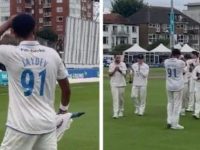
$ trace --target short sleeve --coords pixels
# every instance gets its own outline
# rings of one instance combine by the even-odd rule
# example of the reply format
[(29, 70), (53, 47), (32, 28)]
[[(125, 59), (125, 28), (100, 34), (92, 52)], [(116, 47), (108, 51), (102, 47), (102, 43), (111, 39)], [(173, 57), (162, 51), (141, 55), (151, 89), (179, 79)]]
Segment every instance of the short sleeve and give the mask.
[(0, 63), (4, 64), (5, 65), (6, 65), (6, 61), (8, 60), (9, 51), (10, 53), (12, 46), (6, 45), (0, 45)]
[(68, 72), (64, 65), (64, 64), (60, 58), (59, 57), (59, 61), (57, 73), (57, 78), (58, 80), (65, 79), (67, 76), (68, 78)]

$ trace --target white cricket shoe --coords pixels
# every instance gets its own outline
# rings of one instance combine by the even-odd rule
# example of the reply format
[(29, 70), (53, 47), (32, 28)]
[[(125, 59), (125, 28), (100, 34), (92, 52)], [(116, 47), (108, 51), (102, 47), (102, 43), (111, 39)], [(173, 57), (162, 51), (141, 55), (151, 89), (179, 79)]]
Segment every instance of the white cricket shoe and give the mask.
[(134, 113), (137, 114), (139, 114), (139, 109), (136, 108)]
[(200, 118), (199, 114), (193, 114), (193, 117), (196, 119), (200, 119)]
[(114, 119), (118, 119), (119, 117), (119, 116), (115, 114), (115, 116), (114, 114), (112, 118)]
[(185, 128), (184, 127), (178, 124), (179, 125), (173, 126), (171, 126), (171, 129), (177, 130), (181, 130)]
[(123, 115), (124, 117), (123, 112), (119, 112), (118, 117), (123, 117)]

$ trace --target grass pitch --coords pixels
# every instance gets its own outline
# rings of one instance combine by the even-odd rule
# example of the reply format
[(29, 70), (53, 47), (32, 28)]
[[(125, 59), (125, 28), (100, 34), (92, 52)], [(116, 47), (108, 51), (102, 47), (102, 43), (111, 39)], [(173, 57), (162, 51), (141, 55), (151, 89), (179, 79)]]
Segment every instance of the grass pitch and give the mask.
[(166, 129), (166, 107), (167, 101), (165, 85), (165, 74), (164, 69), (154, 69), (150, 68), (150, 78), (148, 84), (147, 104), (145, 116), (141, 117), (134, 114), (134, 107), (133, 102), (130, 97), (131, 87), (133, 85), (129, 84), (126, 88), (125, 97), (125, 117), (117, 119), (112, 119), (112, 99), (110, 91), (109, 80), (108, 76), (106, 75), (107, 69), (104, 70), (104, 150), (196, 150), (200, 149), (200, 141), (199, 143), (200, 135), (200, 120), (194, 120), (191, 113), (187, 113), (187, 116), (181, 117), (180, 124), (184, 125), (185, 129), (180, 131), (168, 129)]
[[(71, 86), (72, 94), (70, 106), (70, 110), (69, 111), (75, 112), (79, 111), (83, 111), (87, 113), (83, 116), (74, 120), (70, 129), (65, 134), (61, 140), (58, 144), (58, 150), (98, 150), (99, 144), (99, 116), (98, 118), (99, 112), (99, 93), (99, 88), (98, 83), (89, 83), (85, 84), (72, 84)], [(7, 87), (0, 87), (0, 143), (2, 140), (4, 135), (7, 112), (8, 102), (8, 92)], [(60, 102), (60, 91), (58, 87), (56, 90), (56, 107), (57, 109)]]

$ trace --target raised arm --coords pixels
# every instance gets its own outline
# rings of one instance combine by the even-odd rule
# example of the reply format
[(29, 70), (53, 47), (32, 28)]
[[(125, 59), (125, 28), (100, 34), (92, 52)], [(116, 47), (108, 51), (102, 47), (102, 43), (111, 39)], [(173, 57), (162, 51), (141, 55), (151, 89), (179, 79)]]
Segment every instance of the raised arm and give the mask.
[(10, 28), (12, 24), (12, 20), (16, 17), (15, 16), (11, 16), (7, 21), (0, 26), (0, 35), (1, 37), (4, 33), (6, 31)]

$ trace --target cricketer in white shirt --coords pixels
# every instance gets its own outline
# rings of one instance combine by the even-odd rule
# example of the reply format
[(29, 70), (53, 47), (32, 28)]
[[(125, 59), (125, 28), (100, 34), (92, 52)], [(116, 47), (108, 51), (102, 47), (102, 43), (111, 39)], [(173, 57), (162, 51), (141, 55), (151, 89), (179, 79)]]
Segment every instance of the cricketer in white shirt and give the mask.
[(194, 87), (195, 95), (195, 103), (194, 114), (193, 114), (196, 119), (199, 119), (200, 118), (199, 113), (200, 115), (200, 65), (198, 65), (198, 67), (197, 65), (193, 71), (192, 76), (193, 80), (194, 78), (195, 84), (195, 89)]
[(135, 106), (135, 114), (142, 115), (144, 114), (146, 105), (147, 86), (147, 83), (149, 71), (149, 66), (145, 63), (143, 61), (143, 56), (140, 57), (142, 58), (138, 58), (138, 62), (133, 64), (132, 67), (134, 78), (133, 76), (133, 81), (131, 94), (131, 98), (133, 99)]
[(169, 127), (173, 129), (183, 129), (184, 127), (180, 125), (179, 126), (179, 121), (182, 103), (182, 98), (184, 85), (184, 81), (183, 76), (185, 64), (182, 60), (177, 59), (180, 55), (180, 51), (178, 50), (173, 50), (172, 52), (172, 56), (174, 57), (165, 60), (164, 64), (166, 72), (166, 85), (168, 102), (167, 107), (167, 121), (168, 127)]
[(183, 76), (184, 80), (183, 98), (182, 106), (181, 115), (184, 116), (185, 116), (185, 112), (188, 106), (189, 98), (189, 82), (191, 74), (188, 69), (186, 62), (188, 60), (184, 60), (185, 64), (184, 72)]
[(193, 54), (194, 52), (193, 56), (194, 58), (187, 61), (186, 64), (187, 62), (187, 67), (190, 74), (189, 85), (189, 99), (187, 111), (194, 111), (195, 96), (195, 92), (194, 88), (195, 86), (195, 82), (193, 78), (191, 77), (192, 75), (192, 73), (195, 67), (199, 64), (198, 53), (194, 51)]
[[(33, 35), (31, 30), (28, 36), (29, 40), (27, 41), (22, 41), (18, 46), (4, 45), (0, 45), (0, 62), (4, 64), (6, 67), (8, 75), (9, 87), (9, 99), (8, 114), (6, 126), (7, 126), (5, 136), (1, 145), (0, 150), (57, 150), (56, 123), (56, 114), (54, 108), (56, 81), (58, 81), (62, 91), (62, 103), (69, 92), (67, 85), (67, 73), (63, 63), (59, 56), (55, 50), (41, 45), (36, 41), (33, 40)], [(0, 27), (0, 33), (1, 33), (10, 27), (11, 22), (15, 22), (14, 28), (22, 28), (24, 25), (25, 31), (30, 30), (31, 26), (26, 28), (26, 24), (30, 26), (33, 19), (29, 14), (20, 14), (12, 20), (8, 20), (4, 25)], [(25, 18), (26, 21), (22, 22)]]
[(121, 56), (116, 54), (114, 62), (111, 63), (109, 67), (109, 71), (110, 81), (111, 90), (113, 102), (113, 118), (123, 117), (124, 107), (124, 95), (126, 83), (126, 79), (125, 79), (127, 68), (125, 63), (123, 62), (121, 62)]

